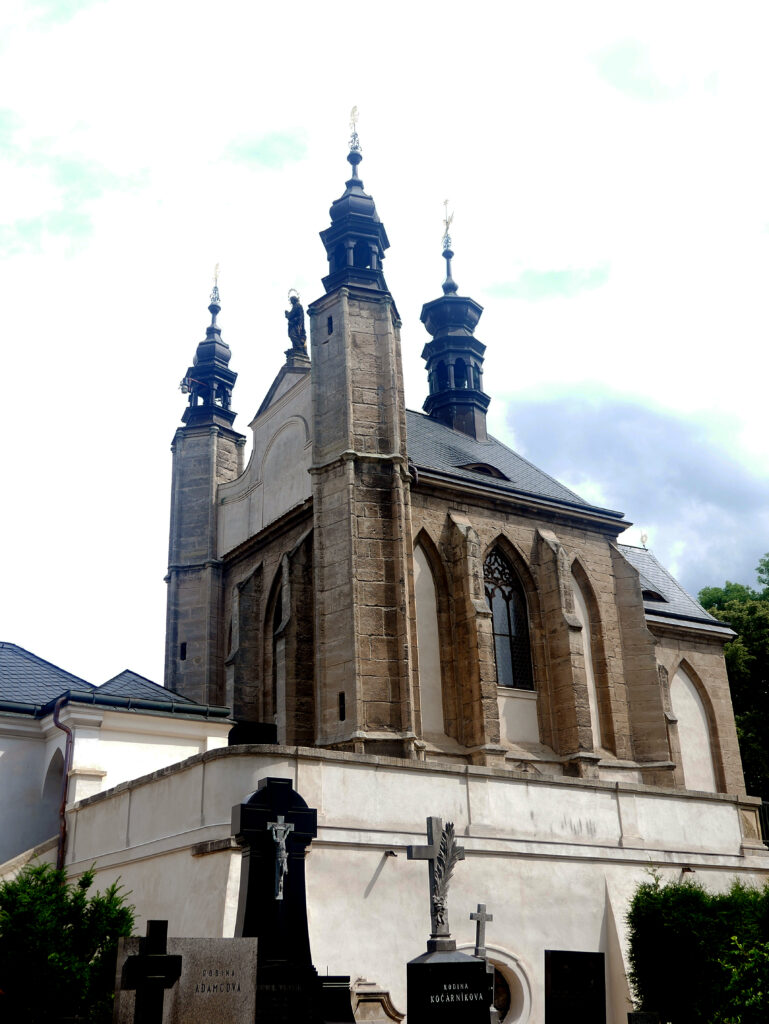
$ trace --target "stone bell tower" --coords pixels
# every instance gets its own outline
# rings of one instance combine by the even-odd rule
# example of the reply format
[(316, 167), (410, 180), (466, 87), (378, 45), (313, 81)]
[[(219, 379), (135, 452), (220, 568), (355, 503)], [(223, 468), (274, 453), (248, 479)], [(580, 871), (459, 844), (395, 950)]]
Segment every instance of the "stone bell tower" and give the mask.
[(237, 376), (229, 367), (231, 352), (216, 321), (221, 308), (218, 288), (215, 283), (208, 308), (212, 318), (204, 340), (198, 344), (194, 361), (180, 384), (183, 392), (189, 394), (188, 404), (172, 444), (173, 460), (169, 552), (165, 668), (165, 686), (201, 703), (223, 704), (222, 603), (222, 570), (217, 554), (216, 515), (216, 491), (218, 485), (241, 474), (245, 437), (231, 429), (236, 414), (231, 409), (232, 390)]
[(312, 466), (316, 603), (317, 744), (355, 750), (409, 756), (413, 748), (413, 583), (410, 499), (398, 314), (382, 273), (382, 260), (389, 243), (372, 198), (364, 190), (357, 171), (362, 158), (357, 132), (353, 131), (348, 159), (353, 169), (344, 192), (330, 207), (331, 226), (321, 233), (330, 269), (323, 281), (326, 293), (308, 309), (311, 318), (314, 439)]

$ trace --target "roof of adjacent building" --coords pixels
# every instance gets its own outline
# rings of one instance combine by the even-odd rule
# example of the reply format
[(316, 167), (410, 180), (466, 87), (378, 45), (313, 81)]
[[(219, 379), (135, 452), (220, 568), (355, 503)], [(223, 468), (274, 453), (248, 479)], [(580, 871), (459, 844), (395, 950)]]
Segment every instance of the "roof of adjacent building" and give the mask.
[[(534, 497), (588, 511), (595, 508), (574, 492), (491, 436), (484, 443), (443, 424), (422, 413), (407, 410), (407, 444), (409, 459), (419, 469), (433, 470), (446, 475), (519, 495)], [(502, 478), (465, 467), (473, 464), (490, 466), (502, 474)], [(602, 514), (622, 520), (623, 514), (612, 510), (598, 509)]]
[[(732, 635), (733, 631), (710, 614), (695, 600), (661, 564), (650, 550), (620, 543), (619, 548), (627, 559), (639, 572), (641, 587), (644, 594), (644, 607), (648, 618), (686, 620), (688, 624)], [(663, 600), (658, 600), (650, 595), (658, 595)]]
[(45, 704), (71, 689), (82, 690), (95, 689), (91, 684), (79, 677), (12, 643), (0, 642), (0, 700), (37, 704)]
[(195, 704), (192, 700), (177, 693), (170, 691), (135, 672), (127, 669), (98, 687), (99, 693), (117, 695), (132, 698), (141, 698), (171, 702)]
[(228, 717), (229, 709), (203, 705), (165, 688), (130, 670), (125, 670), (101, 686), (97, 686), (57, 666), (13, 643), (0, 642), (0, 712), (39, 716), (51, 713), (53, 702), (62, 696), (71, 701), (104, 705), (119, 710), (123, 709), (198, 716)]

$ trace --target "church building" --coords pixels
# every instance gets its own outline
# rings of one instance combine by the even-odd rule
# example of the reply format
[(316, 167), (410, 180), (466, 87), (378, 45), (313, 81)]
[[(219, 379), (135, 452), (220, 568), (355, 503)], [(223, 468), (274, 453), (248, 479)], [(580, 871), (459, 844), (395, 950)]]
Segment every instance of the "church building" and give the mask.
[[(756, 799), (746, 795), (723, 655), (732, 632), (691, 599), (648, 550), (617, 542), (628, 524), (619, 512), (593, 506), (488, 434), (480, 304), (461, 294), (453, 278), (451, 239), (444, 237), (445, 281), (422, 309), (427, 392), (422, 411), (405, 409), (398, 309), (384, 277), (387, 232), (359, 174), (362, 154), (354, 133), (348, 158), (352, 170), (320, 236), (328, 265), (320, 296), (308, 306), (309, 349), (298, 296), (287, 314), (291, 349), (265, 397), (240, 394), (221, 327), (219, 289), (210, 296), (211, 321), (182, 383), (189, 399), (173, 443), (165, 687), (201, 705), (230, 707), (237, 725), (229, 747), (209, 751), (71, 806), (69, 863), (74, 871), (95, 861), (99, 886), (120, 875), (143, 917), (168, 918), (172, 935), (233, 935), (240, 869), (228, 813), (266, 777), (286, 777), (318, 815), (318, 835), (306, 862), (314, 964), (382, 992), (380, 1020), (401, 1020), (405, 1009), (405, 963), (422, 952), (429, 927), (426, 871), (404, 851), (422, 838), (430, 814), (452, 822), (467, 853), (452, 882), (450, 922), (460, 948), (472, 950), (476, 905), (489, 907), (486, 947), (498, 973), (503, 1024), (544, 1024), (547, 999), (545, 953), (557, 949), (604, 954), (607, 1020), (624, 1024), (629, 1005), (624, 917), (628, 899), (650, 865), (668, 879), (690, 872), (711, 888), (768, 876), (769, 852), (760, 839)], [(234, 404), (253, 407), (251, 456), (244, 466), (245, 436), (235, 428)]]
[(551, 776), (634, 781), (658, 786), (740, 794), (743, 780), (722, 651), (731, 634), (687, 595), (648, 551), (616, 543), (628, 524), (620, 513), (592, 506), (487, 434), (483, 367), (485, 346), (475, 335), (483, 308), (457, 292), (447, 234), (443, 294), (422, 306), (428, 393), (421, 413), (405, 410), (398, 312), (382, 271), (388, 236), (359, 175), (361, 152), (354, 140), (345, 192), (331, 207), (331, 224), (321, 235), (328, 262), (323, 294), (309, 307), (312, 361), (299, 326), (284, 365), (251, 422), (253, 446), (248, 466), (242, 467), (245, 438), (233, 429), (231, 352), (217, 324), (218, 289), (211, 299), (212, 322), (187, 374), (189, 403), (174, 441), (165, 685), (196, 702), (229, 705), (238, 721), (275, 725), (277, 742), (402, 758), (513, 768)]

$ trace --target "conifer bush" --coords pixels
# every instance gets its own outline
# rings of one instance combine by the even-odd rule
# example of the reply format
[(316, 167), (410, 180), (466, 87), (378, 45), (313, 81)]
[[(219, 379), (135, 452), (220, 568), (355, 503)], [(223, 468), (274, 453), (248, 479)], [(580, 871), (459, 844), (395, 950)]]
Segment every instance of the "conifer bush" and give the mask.
[(53, 1024), (65, 1020), (82, 1021), (91, 1024), (110, 1024), (112, 1017), (115, 959), (118, 937), (131, 934), (134, 919), (133, 908), (126, 904), (121, 885), (113, 884), (89, 898), (87, 893), (94, 881), (94, 870), (87, 870), (74, 882), (69, 882), (64, 871), (47, 864), (25, 867), (15, 879), (0, 883), (0, 1020), (28, 1024)]

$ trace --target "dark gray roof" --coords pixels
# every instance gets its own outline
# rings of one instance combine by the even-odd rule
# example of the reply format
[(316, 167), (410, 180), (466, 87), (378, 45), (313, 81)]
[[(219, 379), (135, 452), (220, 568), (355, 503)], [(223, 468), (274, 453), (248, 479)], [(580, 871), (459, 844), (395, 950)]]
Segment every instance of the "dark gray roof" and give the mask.
[(96, 689), (90, 683), (74, 675), (12, 643), (0, 642), (0, 700), (37, 705), (46, 704), (68, 690), (89, 690)]
[(712, 628), (719, 632), (732, 632), (728, 627), (718, 621), (699, 604), (658, 561), (652, 552), (647, 549), (621, 544), (619, 546), (622, 553), (639, 572), (642, 590), (659, 594), (664, 600), (643, 599), (647, 617), (677, 619), (687, 620), (704, 628)]
[(98, 693), (151, 700), (173, 702), (177, 704), (185, 703), (194, 704), (195, 702), (179, 694), (172, 692), (131, 670), (125, 670), (109, 680), (98, 688)]
[(27, 715), (39, 718), (51, 714), (55, 700), (64, 695), (69, 703), (91, 704), (120, 709), (191, 717), (228, 718), (230, 709), (200, 704), (184, 696), (174, 693), (130, 670), (125, 670), (99, 687), (56, 666), (12, 643), (0, 643), (0, 713)]
[[(407, 409), (407, 446), (409, 459), (419, 468), (430, 469), (455, 477), (512, 493), (536, 497), (586, 510), (594, 508), (588, 502), (491, 436), (486, 442), (480, 442), (421, 413)], [(503, 474), (508, 479), (501, 479), (479, 472), (461, 468), (472, 463), (488, 464)], [(601, 509), (602, 513), (621, 519), (622, 513)]]

